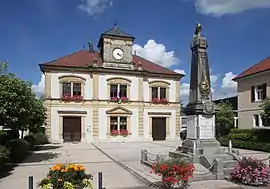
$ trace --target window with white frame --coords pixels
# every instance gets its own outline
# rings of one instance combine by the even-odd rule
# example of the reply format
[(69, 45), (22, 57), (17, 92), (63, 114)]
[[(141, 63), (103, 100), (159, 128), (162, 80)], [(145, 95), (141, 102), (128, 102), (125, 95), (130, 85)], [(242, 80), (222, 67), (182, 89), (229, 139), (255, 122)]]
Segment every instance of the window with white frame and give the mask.
[(262, 125), (263, 127), (261, 118), (260, 114), (254, 114), (253, 117), (253, 126), (256, 127), (262, 127)]
[(119, 131), (123, 130), (127, 130), (127, 117), (111, 116), (110, 119), (110, 131), (116, 130)]
[(167, 89), (163, 87), (151, 87), (152, 93), (152, 97), (151, 95), (152, 99), (158, 98), (156, 99), (167, 99), (166, 92)]
[(119, 98), (123, 97), (127, 97), (127, 85), (119, 84), (111, 84), (110, 87), (110, 98), (115, 98), (119, 97)]
[(81, 96), (82, 94), (82, 87), (81, 83), (69, 82), (63, 82), (62, 85), (62, 96), (71, 96), (69, 97), (76, 96)]
[(266, 93), (267, 91), (267, 87), (266, 83), (264, 84), (253, 86), (252, 85), (251, 94), (252, 102), (256, 102), (261, 101), (265, 99), (267, 95)]

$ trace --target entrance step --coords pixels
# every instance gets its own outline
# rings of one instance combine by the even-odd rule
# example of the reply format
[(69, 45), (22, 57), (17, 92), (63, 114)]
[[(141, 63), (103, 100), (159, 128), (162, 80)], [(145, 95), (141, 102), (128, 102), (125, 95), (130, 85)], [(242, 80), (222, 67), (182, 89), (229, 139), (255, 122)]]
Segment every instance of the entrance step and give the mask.
[(238, 161), (236, 160), (227, 160), (225, 161), (224, 162), (224, 168), (235, 168), (238, 163)]

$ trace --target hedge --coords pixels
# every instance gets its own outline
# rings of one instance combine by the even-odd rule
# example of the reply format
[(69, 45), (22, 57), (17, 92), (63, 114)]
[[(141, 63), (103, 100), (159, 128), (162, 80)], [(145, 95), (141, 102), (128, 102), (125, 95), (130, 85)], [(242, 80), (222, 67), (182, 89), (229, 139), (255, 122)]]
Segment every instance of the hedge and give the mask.
[(257, 142), (268, 143), (270, 143), (270, 129), (266, 129), (262, 128), (263, 129), (233, 129), (230, 131), (230, 135), (235, 134), (241, 134), (246, 133), (246, 137), (249, 132), (250, 136), (253, 136), (250, 138), (256, 139)]
[(228, 146), (230, 140), (232, 141), (232, 144), (233, 148), (237, 148), (253, 150), (268, 152), (270, 152), (270, 143), (266, 143), (258, 142), (248, 141), (233, 139), (229, 139), (228, 137), (219, 137), (218, 139), (220, 142), (222, 146)]
[(9, 149), (8, 149), (4, 146), (0, 145), (0, 173), (3, 171), (5, 164), (8, 159), (10, 155), (10, 153)]

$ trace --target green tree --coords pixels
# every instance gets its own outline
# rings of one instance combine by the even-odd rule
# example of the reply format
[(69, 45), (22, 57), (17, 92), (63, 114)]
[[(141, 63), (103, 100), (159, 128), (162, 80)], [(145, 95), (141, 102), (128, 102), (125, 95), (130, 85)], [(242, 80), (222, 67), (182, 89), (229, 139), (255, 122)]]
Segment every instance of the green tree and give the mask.
[(180, 99), (180, 104), (182, 111), (184, 108), (184, 106), (183, 99)]
[(7, 72), (8, 65), (4, 61), (0, 65), (0, 124), (13, 130), (19, 130), (23, 131), (29, 128), (33, 127), (42, 126), (44, 122), (45, 118), (45, 109), (42, 102), (38, 99), (34, 93), (31, 88), (32, 84), (30, 82), (24, 81), (17, 77), (12, 73)]
[(264, 126), (266, 126), (270, 127), (270, 98), (268, 97), (265, 99), (264, 100), (260, 106), (261, 109), (262, 107), (263, 113), (261, 115), (262, 122)]
[(220, 102), (218, 105), (218, 110), (216, 114), (216, 135), (219, 136), (223, 136), (228, 134), (230, 130), (230, 129), (234, 128), (234, 114), (232, 106), (229, 102)]

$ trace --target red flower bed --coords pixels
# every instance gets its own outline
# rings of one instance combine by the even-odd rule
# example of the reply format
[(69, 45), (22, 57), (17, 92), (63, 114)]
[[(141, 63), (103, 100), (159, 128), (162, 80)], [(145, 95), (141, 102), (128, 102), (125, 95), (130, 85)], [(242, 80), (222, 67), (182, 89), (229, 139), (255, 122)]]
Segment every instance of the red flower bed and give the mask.
[(193, 177), (193, 174), (195, 169), (193, 164), (185, 161), (182, 159), (170, 159), (160, 163), (154, 164), (152, 167), (152, 172), (160, 176), (162, 176), (162, 182), (166, 187), (170, 187), (179, 188), (185, 185), (187, 185), (188, 180)]

